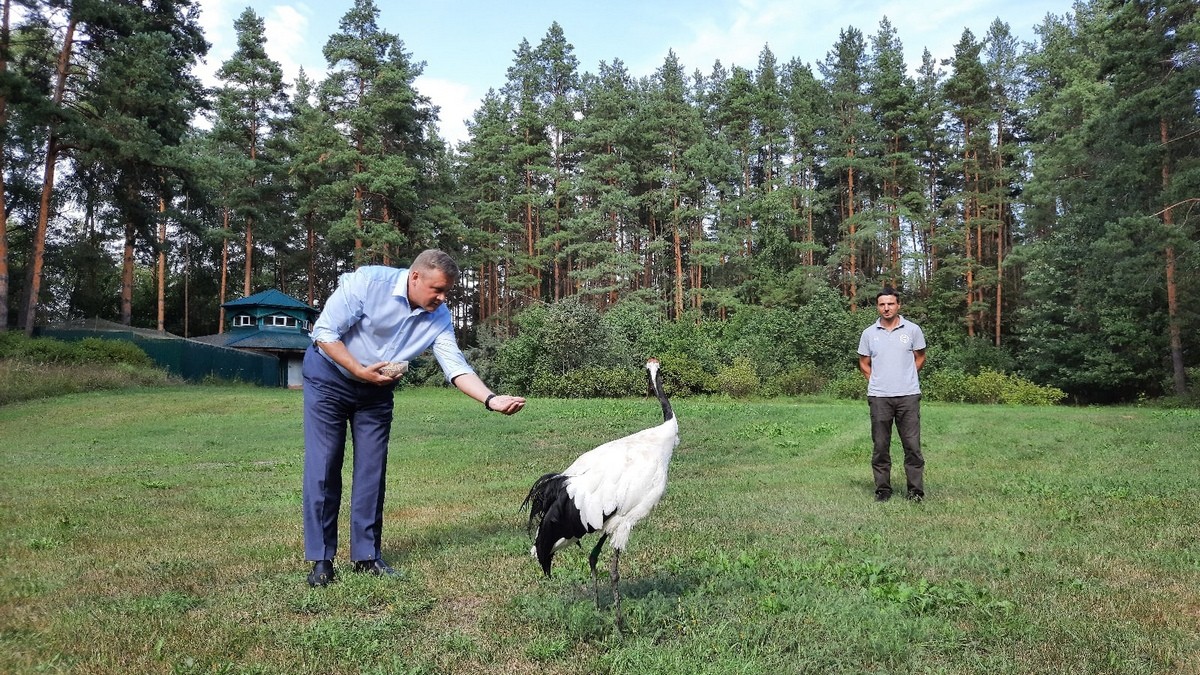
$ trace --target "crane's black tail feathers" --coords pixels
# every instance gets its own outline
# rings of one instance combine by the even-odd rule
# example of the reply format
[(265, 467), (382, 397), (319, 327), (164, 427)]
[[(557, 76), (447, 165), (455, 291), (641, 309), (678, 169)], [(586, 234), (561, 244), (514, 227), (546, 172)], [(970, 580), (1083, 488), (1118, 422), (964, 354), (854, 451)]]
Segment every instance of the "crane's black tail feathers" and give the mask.
[(526, 530), (532, 532), (536, 525), (537, 531), (533, 538), (538, 560), (546, 576), (550, 576), (551, 564), (555, 544), (564, 539), (578, 539), (593, 530), (584, 524), (580, 513), (567, 491), (568, 477), (557, 473), (547, 473), (536, 480), (522, 505), (531, 507)]

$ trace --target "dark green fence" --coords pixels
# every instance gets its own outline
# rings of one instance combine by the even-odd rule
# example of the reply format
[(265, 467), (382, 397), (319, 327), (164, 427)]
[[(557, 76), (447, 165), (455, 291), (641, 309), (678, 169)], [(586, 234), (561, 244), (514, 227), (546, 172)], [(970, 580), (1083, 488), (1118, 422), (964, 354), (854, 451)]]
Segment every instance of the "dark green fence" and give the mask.
[(180, 377), (197, 382), (210, 378), (245, 382), (272, 387), (282, 386), (284, 380), (281, 376), (283, 364), (274, 356), (219, 347), (178, 337), (150, 335), (132, 330), (102, 330), (55, 328), (38, 328), (36, 336), (71, 341), (92, 337), (106, 339), (131, 341), (146, 352), (157, 365)]

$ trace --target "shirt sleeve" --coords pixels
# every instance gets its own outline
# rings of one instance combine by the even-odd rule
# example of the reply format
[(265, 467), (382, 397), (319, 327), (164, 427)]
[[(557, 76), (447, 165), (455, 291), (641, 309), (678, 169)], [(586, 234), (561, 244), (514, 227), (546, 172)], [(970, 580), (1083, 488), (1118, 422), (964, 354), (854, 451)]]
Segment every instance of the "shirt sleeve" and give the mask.
[(341, 276), (337, 287), (326, 301), (321, 313), (310, 332), (311, 339), (315, 342), (333, 342), (340, 341), (349, 328), (359, 321), (363, 315), (364, 296), (360, 289), (359, 276), (355, 271)]
[(870, 356), (871, 354), (868, 336), (870, 329), (870, 327), (861, 334), (859, 344), (857, 350), (858, 355), (863, 356)]
[(918, 351), (926, 349), (926, 341), (921, 328), (917, 326), (914, 331), (913, 338), (913, 345), (912, 347), (913, 351)]
[(435, 339), (431, 348), (435, 357), (439, 363), (448, 383), (460, 375), (476, 372), (470, 367), (458, 346), (452, 326), (447, 326)]

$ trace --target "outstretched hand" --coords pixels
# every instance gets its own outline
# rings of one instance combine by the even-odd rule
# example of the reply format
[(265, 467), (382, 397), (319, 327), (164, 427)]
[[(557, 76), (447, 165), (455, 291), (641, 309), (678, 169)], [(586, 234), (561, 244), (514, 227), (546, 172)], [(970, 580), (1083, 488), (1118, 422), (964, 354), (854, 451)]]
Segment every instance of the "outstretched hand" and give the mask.
[(515, 414), (525, 407), (526, 398), (507, 395), (497, 395), (488, 402), (488, 406), (490, 410), (507, 415)]

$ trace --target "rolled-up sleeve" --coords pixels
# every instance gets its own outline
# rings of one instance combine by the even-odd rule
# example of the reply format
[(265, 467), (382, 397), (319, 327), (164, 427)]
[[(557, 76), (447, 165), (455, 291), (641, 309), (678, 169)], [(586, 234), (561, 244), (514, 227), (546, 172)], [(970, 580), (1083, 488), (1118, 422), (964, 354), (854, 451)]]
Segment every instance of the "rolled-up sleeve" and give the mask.
[(460, 375), (476, 372), (470, 366), (458, 346), (452, 327), (448, 327), (439, 333), (432, 346), (433, 353), (442, 369), (447, 381), (451, 382)]

